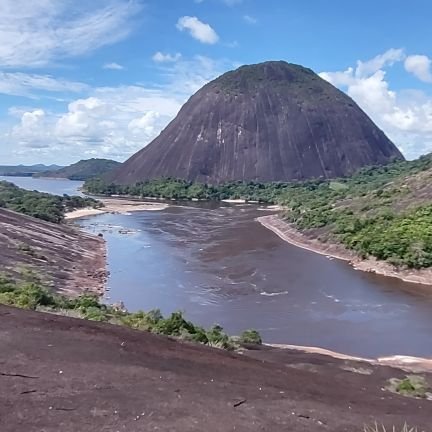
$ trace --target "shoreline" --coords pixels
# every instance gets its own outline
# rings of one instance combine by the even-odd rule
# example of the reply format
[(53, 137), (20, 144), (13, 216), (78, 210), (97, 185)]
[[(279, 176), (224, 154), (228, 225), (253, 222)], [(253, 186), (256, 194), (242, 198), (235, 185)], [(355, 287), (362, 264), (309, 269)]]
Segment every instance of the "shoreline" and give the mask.
[(348, 262), (354, 269), (383, 276), (396, 278), (406, 282), (432, 286), (432, 269), (413, 270), (407, 269), (397, 269), (392, 265), (383, 261), (379, 261), (373, 258), (365, 259), (361, 259), (356, 253), (345, 248), (343, 245), (334, 243), (323, 243), (316, 239), (310, 238), (298, 230), (292, 225), (284, 221), (277, 215), (273, 214), (268, 216), (262, 216), (255, 219), (266, 228), (273, 232), (286, 242), (306, 250), (329, 257)]
[[(375, 358), (368, 358), (346, 354), (319, 347), (285, 344), (267, 344), (264, 341), (264, 345), (271, 347), (327, 356), (337, 359), (364, 362), (374, 365), (389, 366), (412, 372), (427, 372), (432, 371), (432, 358), (416, 357), (405, 355), (394, 355)], [(338, 245), (327, 245), (313, 239), (309, 239), (303, 234), (279, 218), (276, 214), (258, 217), (256, 220), (266, 228), (272, 231), (285, 241), (295, 246), (323, 255), (348, 262), (357, 269), (360, 269), (355, 261), (355, 254), (347, 250), (345, 255)], [(122, 214), (134, 211), (159, 211), (171, 206), (168, 204), (143, 201), (132, 201), (119, 198), (108, 198), (101, 200), (107, 207), (100, 209), (79, 209), (69, 214), (68, 220), (108, 213), (115, 213)], [(107, 281), (105, 280), (103, 291), (95, 291), (100, 295), (104, 295)], [(265, 210), (279, 210), (278, 206), (268, 206)], [(104, 241), (104, 248), (108, 247)], [(386, 273), (377, 273), (387, 275)]]
[(65, 220), (72, 220), (85, 217), (94, 216), (107, 213), (118, 214), (126, 214), (131, 212), (144, 211), (159, 211), (164, 210), (170, 206), (166, 203), (158, 203), (152, 202), (131, 200), (118, 198), (104, 198), (97, 200), (104, 204), (104, 207), (98, 209), (89, 207), (72, 211), (65, 214)]
[(298, 351), (310, 354), (318, 354), (331, 357), (336, 359), (363, 362), (373, 365), (387, 366), (401, 369), (410, 372), (419, 373), (432, 371), (432, 358), (408, 356), (409, 355), (394, 355), (375, 358), (368, 358), (359, 356), (355, 356), (333, 351), (323, 348), (311, 346), (307, 346), (284, 344), (263, 344), (267, 346), (279, 349)]

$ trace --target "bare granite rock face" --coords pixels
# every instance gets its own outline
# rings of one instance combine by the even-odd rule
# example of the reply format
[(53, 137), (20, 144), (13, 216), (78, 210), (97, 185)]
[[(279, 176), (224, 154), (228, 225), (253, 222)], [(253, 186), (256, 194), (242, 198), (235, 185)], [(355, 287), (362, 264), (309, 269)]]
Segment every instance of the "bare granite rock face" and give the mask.
[(76, 227), (65, 224), (55, 224), (18, 213), (0, 207), (0, 272), (20, 280), (23, 270), (32, 270), (37, 276), (42, 278), (45, 284), (59, 292), (72, 296), (89, 292), (103, 295), (107, 278), (105, 241), (101, 238), (80, 230)]
[(233, 180), (284, 181), (323, 177), (328, 178), (349, 175), (363, 166), (384, 164), (403, 157), (396, 147), (351, 98), (321, 78), (310, 69), (280, 61), (241, 67), (225, 74), (206, 85), (188, 100), (175, 118), (155, 140), (132, 157), (110, 175), (108, 179), (118, 183), (128, 184), (152, 178), (170, 177), (214, 184)]

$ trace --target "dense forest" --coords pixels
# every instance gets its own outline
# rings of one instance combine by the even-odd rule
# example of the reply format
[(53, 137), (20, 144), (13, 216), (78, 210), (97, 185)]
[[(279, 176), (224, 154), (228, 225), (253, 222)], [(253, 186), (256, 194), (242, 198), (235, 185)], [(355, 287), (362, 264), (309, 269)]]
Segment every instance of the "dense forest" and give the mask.
[(220, 201), (226, 199), (241, 199), (271, 204), (277, 202), (283, 190), (291, 185), (288, 183), (278, 183), (232, 182), (221, 185), (215, 186), (199, 183), (195, 183), (183, 180), (168, 178), (163, 178), (141, 182), (131, 185), (122, 185), (111, 183), (107, 183), (101, 179), (93, 179), (86, 182), (84, 186), (85, 190), (90, 194), (111, 196), (114, 195), (124, 195), (145, 198), (156, 198), (182, 200), (207, 200)]
[(74, 210), (78, 208), (91, 207), (99, 207), (103, 204), (91, 198), (75, 196), (70, 196), (66, 195), (60, 196), (53, 195), (36, 191), (30, 191), (20, 188), (12, 183), (4, 181), (0, 181), (0, 207), (5, 208), (34, 217), (50, 222), (59, 223), (63, 221), (66, 212)]
[(141, 197), (154, 197), (183, 200), (188, 199), (213, 200), (238, 199), (269, 204), (281, 204), (284, 208), (283, 217), (305, 233), (326, 242), (333, 241), (342, 242), (347, 248), (355, 250), (363, 257), (372, 256), (389, 262), (397, 266), (406, 266), (412, 268), (432, 267), (432, 155), (426, 155), (414, 161), (401, 161), (380, 167), (364, 168), (351, 177), (336, 179), (321, 179), (292, 183), (271, 183), (263, 184), (252, 182), (245, 183), (235, 182), (218, 185), (209, 185), (168, 178), (147, 181), (131, 185), (106, 184), (103, 180), (96, 179), (86, 182), (85, 187), (90, 193), (105, 195), (127, 195)]

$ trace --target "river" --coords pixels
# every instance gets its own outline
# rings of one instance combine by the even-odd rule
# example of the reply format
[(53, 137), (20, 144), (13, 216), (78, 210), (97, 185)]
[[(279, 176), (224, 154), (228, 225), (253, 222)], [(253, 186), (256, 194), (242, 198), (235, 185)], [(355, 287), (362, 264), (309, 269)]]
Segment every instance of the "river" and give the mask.
[(0, 176), (0, 181), (5, 181), (13, 183), (22, 188), (30, 190), (35, 190), (48, 193), (60, 195), (66, 194), (71, 195), (77, 195), (82, 196), (83, 194), (79, 190), (83, 183), (79, 181), (72, 181), (65, 179), (36, 178), (27, 177)]
[[(156, 212), (140, 212), (127, 215), (105, 214), (79, 220), (77, 224), (90, 232), (103, 233), (108, 245), (108, 263), (111, 274), (108, 285), (107, 302), (123, 301), (130, 310), (161, 308), (163, 314), (182, 309), (188, 319), (205, 326), (220, 323), (230, 334), (237, 334), (244, 329), (255, 328), (261, 333), (265, 342), (317, 346), (350, 354), (373, 357), (396, 354), (426, 356), (432, 356), (432, 289), (354, 270), (347, 263), (325, 257), (290, 245), (256, 222), (254, 218), (269, 212), (252, 205), (218, 205), (209, 203), (198, 205), (180, 205)], [(82, 183), (65, 181), (64, 190), (60, 192), (58, 180), (34, 179), (34, 184), (27, 179), (27, 188), (49, 190), (52, 181), (52, 193), (70, 193)], [(19, 184), (20, 180), (7, 178)]]

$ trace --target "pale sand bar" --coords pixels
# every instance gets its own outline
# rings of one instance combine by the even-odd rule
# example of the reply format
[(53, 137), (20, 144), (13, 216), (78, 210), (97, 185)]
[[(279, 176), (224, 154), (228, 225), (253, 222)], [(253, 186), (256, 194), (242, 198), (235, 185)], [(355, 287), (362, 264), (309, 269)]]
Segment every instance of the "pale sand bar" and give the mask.
[(89, 208), (79, 209), (66, 213), (65, 218), (68, 220), (97, 215), (105, 213), (122, 213), (120, 214), (139, 211), (159, 211), (167, 208), (169, 204), (141, 201), (111, 198), (102, 198), (104, 199), (99, 199), (105, 206), (99, 209)]
[(394, 367), (407, 371), (416, 373), (432, 371), (432, 358), (413, 357), (411, 356), (397, 355), (385, 357), (380, 357), (375, 359), (352, 356), (318, 347), (303, 346), (284, 344), (265, 344), (275, 348), (293, 350), (316, 354), (320, 354), (343, 360), (350, 360), (370, 363), (376, 365), (382, 365)]

